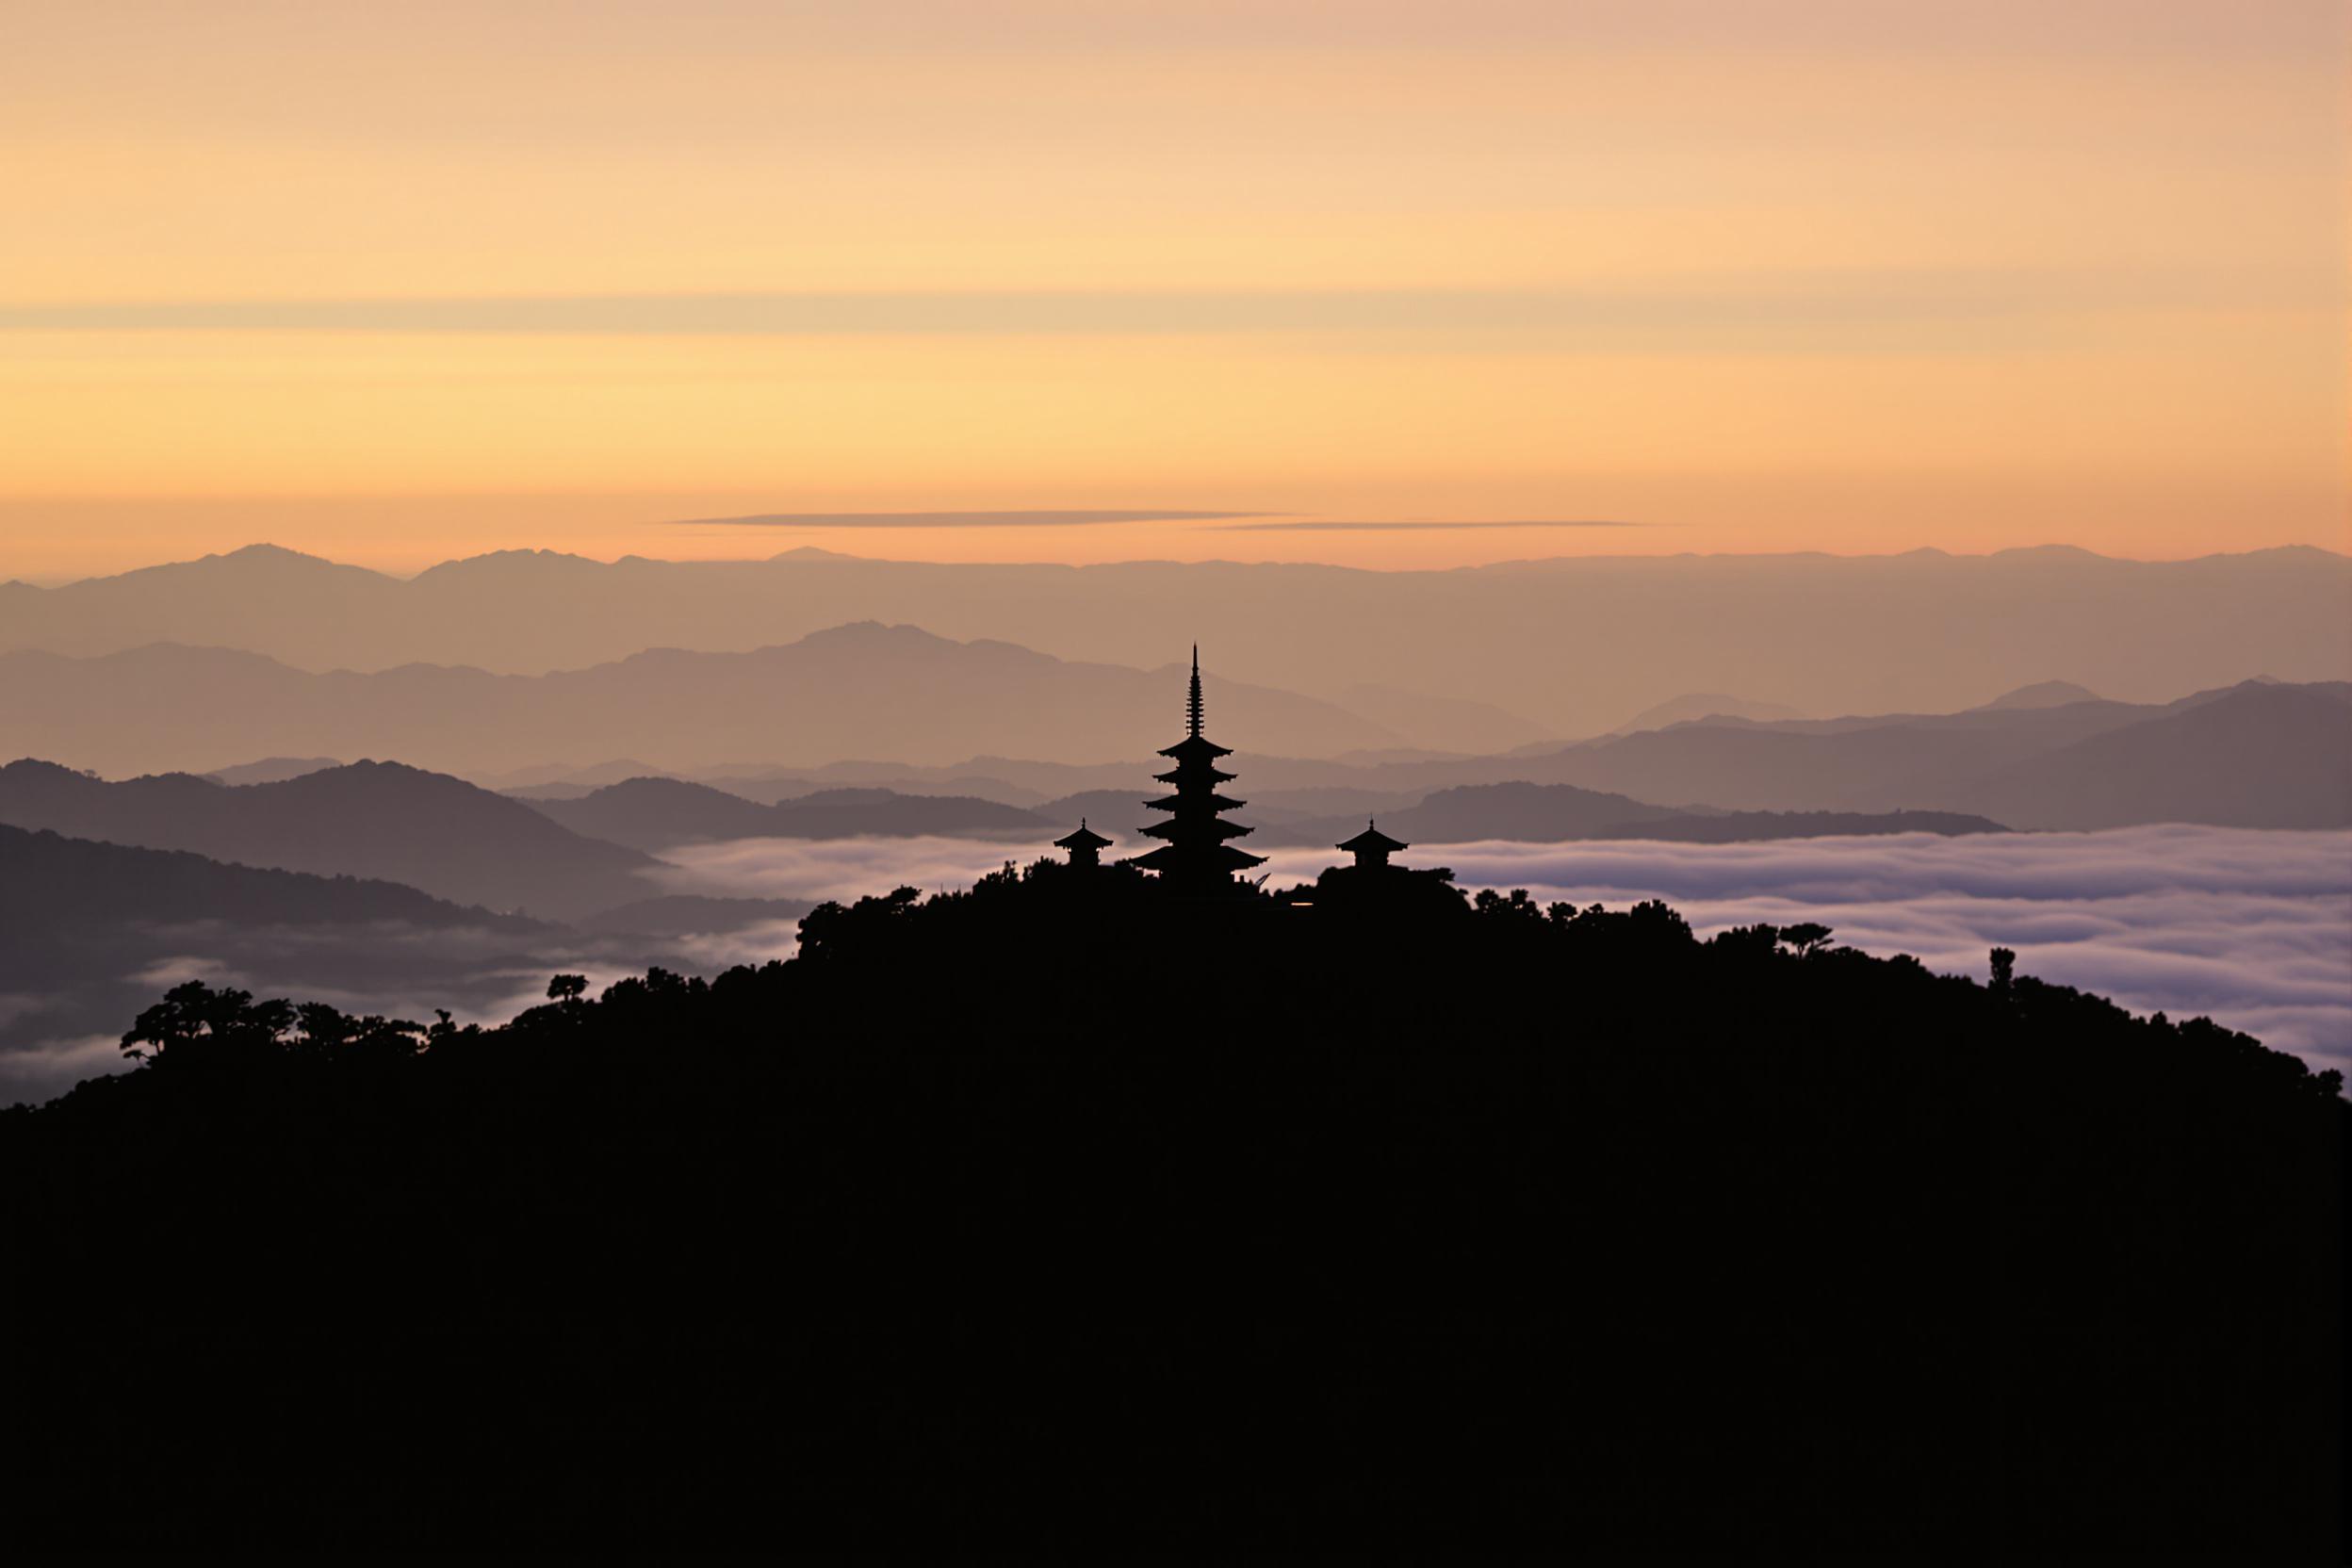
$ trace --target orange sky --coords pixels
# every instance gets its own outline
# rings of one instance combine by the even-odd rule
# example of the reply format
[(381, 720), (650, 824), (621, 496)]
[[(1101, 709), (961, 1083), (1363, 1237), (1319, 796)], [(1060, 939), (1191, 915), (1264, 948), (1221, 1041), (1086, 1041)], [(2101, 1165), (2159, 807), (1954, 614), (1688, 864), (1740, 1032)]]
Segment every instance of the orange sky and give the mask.
[[(662, 555), (760, 555), (799, 545), (938, 559), (1310, 558), (1401, 566), (1593, 551), (1984, 549), (2060, 540), (2129, 556), (2346, 541), (2344, 41), (2336, 0), (1587, 0), (923, 3), (120, 4), (89, 0), (13, 15), (0, 68), (0, 576), (55, 579), (270, 540), (395, 570), (513, 545)], [(674, 519), (748, 514), (1069, 510), (1257, 512), (1320, 521), (1611, 521), (1610, 529), (1239, 530), (1192, 523), (884, 529), (678, 528)]]

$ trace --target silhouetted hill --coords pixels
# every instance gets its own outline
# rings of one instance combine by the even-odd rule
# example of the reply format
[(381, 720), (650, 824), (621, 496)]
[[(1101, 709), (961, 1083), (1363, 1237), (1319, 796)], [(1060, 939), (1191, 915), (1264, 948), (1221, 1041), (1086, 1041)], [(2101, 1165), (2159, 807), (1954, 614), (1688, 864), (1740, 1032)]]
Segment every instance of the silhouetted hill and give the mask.
[[(2193, 710), (2239, 701), (2236, 694), (2200, 694), (2160, 708), (2098, 701), (2042, 707), (1984, 708), (1946, 715), (1892, 715), (1772, 724), (1698, 723), (1480, 765), (1654, 800), (1696, 799), (1735, 809), (1883, 811), (1931, 808), (1982, 814), (2023, 829), (2175, 820), (2246, 825), (2328, 826), (2343, 820), (2329, 800), (2342, 797), (2343, 725), (2319, 722), (2339, 703), (2332, 684), (2295, 687), (2248, 683), (2246, 693), (2303, 694), (2232, 710), (2230, 746), (2193, 760), (2174, 753)], [(2102, 773), (2101, 758), (2129, 756), (2174, 777), (2145, 778), (2123, 789), (2128, 764)], [(2219, 737), (2223, 721), (2208, 720), (2202, 732)], [(1473, 770), (1457, 766), (1430, 771), (1438, 776)], [(2136, 740), (2121, 738), (2154, 725)]]
[(772, 808), (705, 785), (661, 777), (638, 777), (595, 790), (574, 798), (522, 797), (531, 808), (577, 833), (650, 852), (682, 842), (757, 837), (774, 832)]
[(1047, 822), (1036, 813), (971, 797), (910, 795), (881, 789), (832, 789), (764, 806), (705, 785), (663, 778), (642, 778), (606, 787), (576, 799), (532, 799), (528, 805), (579, 833), (650, 851), (688, 842), (756, 837), (827, 839), (865, 836), (903, 837), (934, 834), (1034, 833)]
[(275, 757), (210, 771), (202, 776), (225, 786), (281, 782), (308, 774), (344, 765), (337, 758), (290, 758)]
[(2064, 706), (2076, 703), (2103, 701), (2097, 694), (2078, 684), (2062, 680), (2047, 680), (2019, 687), (2005, 693), (1982, 706), (1994, 710)]
[[(446, 564), (409, 581), (260, 550), (16, 595), (0, 625), (0, 646), (101, 655), (161, 642), (253, 648), (306, 670), (382, 670), (422, 660), (526, 675), (598, 665), (656, 646), (734, 652), (780, 645), (849, 620), (915, 624), (955, 640), (1003, 638), (1067, 659), (1155, 669), (1198, 640), (1216, 669), (1298, 693), (1383, 687), (1492, 705), (1562, 735), (1595, 735), (1670, 692), (1765, 691), (1809, 712), (1949, 711), (2058, 671), (2117, 697), (2151, 702), (2265, 669), (2292, 681), (2352, 677), (2342, 608), (2352, 596), (2352, 559), (2322, 549), (2290, 548), (2174, 562), (2113, 561), (2080, 551), (2003, 551), (1992, 555), (1580, 557), (1451, 571), (1379, 572), (1304, 564), (1135, 563), (1089, 566), (922, 564), (788, 554), (758, 563), (596, 562), (516, 551)], [(377, 743), (339, 751), (425, 755)], [(1272, 736), (1246, 736), (1252, 749), (1283, 750)]]
[[(1614, 826), (1682, 815), (1683, 808), (1656, 806), (1624, 796), (1567, 786), (1514, 782), (1455, 788), (1433, 792), (1414, 806), (1382, 815), (1382, 830), (1413, 843), (1465, 842), (1483, 839), (1548, 841), (1592, 837)], [(1292, 825), (1282, 832), (1286, 841), (1333, 842), (1362, 828), (1362, 820), (1351, 815), (1310, 825)]]
[(393, 763), (365, 762), (311, 773), (283, 782), (227, 787), (188, 775), (151, 776), (111, 783), (28, 759), (0, 768), (0, 822), (125, 844), (188, 851), (239, 864), (395, 880), (455, 901), (561, 918), (642, 898), (652, 889), (639, 874), (655, 863), (635, 851), (572, 833), (523, 804), (449, 777)]
[(1727, 717), (1762, 723), (1805, 717), (1796, 708), (1717, 694), (1689, 693), (1649, 707), (1612, 729), (1610, 734), (1630, 734), (1713, 717)]
[[(1144, 808), (1144, 802), (1151, 797), (1144, 790), (1113, 788), (1080, 792), (1047, 802), (1035, 808), (1035, 815), (1056, 829), (1055, 837), (1084, 820), (1093, 830), (1112, 838), (1116, 846), (1105, 853), (1113, 857), (1150, 849), (1152, 842), (1139, 837), (1141, 827), (1158, 815)], [(1253, 822), (1263, 821), (1263, 814), (1254, 810), (1245, 814)], [(1148, 771), (1138, 767), (1138, 776), (1148, 776)]]
[(547, 801), (572, 801), (583, 798), (603, 786), (568, 782), (552, 782), (507, 789), (498, 789), (498, 792), (510, 798), (529, 803)]
[(2150, 716), (2153, 710), (2094, 703), (2072, 708), (1759, 725), (1715, 723), (1686, 724), (1576, 747), (1543, 758), (1515, 759), (1525, 772), (1654, 800), (1698, 799), (1730, 808), (1773, 810), (1834, 809), (1872, 811), (1927, 806), (1960, 806), (1957, 784), (1998, 765), (2062, 745), (2108, 725), (2118, 727)]
[(659, 971), (487, 1030), (397, 1028), (197, 987), (172, 989), (130, 1032), (149, 1064), (0, 1122), (0, 1223), (24, 1288), (0, 1296), (0, 1332), (20, 1348), (0, 1438), (16, 1544), (656, 1551), (1241, 1555), (1625, 1560), (2327, 1560), (2336, 1534), (2344, 1106), (2336, 1081), (2209, 1022), (2148, 1020), (1995, 965), (1990, 987), (1831, 946), (1825, 929), (1748, 927), (1701, 941), (1665, 906), (1578, 911), (1409, 879), (1410, 899), (1315, 888), (1186, 901), (1136, 874), (1047, 867), (925, 902), (908, 891), (809, 912), (799, 958), (693, 982)]
[[(1434, 792), (1417, 806), (1380, 815), (1381, 829), (1415, 844), (1456, 843), (1493, 840), (1539, 842), (1641, 839), (1724, 843), (1813, 837), (1919, 833), (1949, 835), (2007, 831), (2001, 824), (1979, 816), (1944, 812), (1691, 812), (1567, 786), (1517, 783), (1462, 787)], [(1273, 825), (1256, 841), (1277, 844), (1334, 844), (1362, 826), (1361, 815)]]
[[(842, 761), (792, 774), (749, 765), (699, 772), (697, 780), (764, 804), (776, 804), (842, 788), (881, 788), (905, 795), (963, 795), (1032, 809), (1052, 797), (1053, 790), (1025, 786), (969, 770), (983, 763), (975, 762), (926, 768), (906, 764)], [(1051, 763), (1023, 763), (1021, 767), (1058, 778), (1065, 774), (1095, 775), (1111, 770)]]
[(277, 924), (400, 923), (441, 926), (459, 925), (517, 933), (546, 929), (538, 923), (454, 904), (389, 881), (338, 875), (327, 876), (225, 863), (188, 852), (135, 847), (0, 825), (0, 924), (9, 932), (17, 979), (36, 990), (42, 977), (25, 972), (18, 943), (38, 940), (44, 929), (63, 924), (194, 924), (210, 921)]
[(1047, 819), (1033, 811), (975, 797), (901, 793), (888, 789), (827, 789), (779, 802), (772, 810), (782, 837), (834, 838), (866, 835), (910, 836), (928, 834), (1027, 834), (1048, 825)]
[(2161, 717), (2095, 736), (2000, 769), (1956, 792), (1954, 797), (2036, 826), (2082, 828), (2171, 821), (2258, 827), (2332, 827), (2352, 825), (2352, 704), (2333, 689), (2250, 683), (2212, 700), (2194, 700)]
[[(220, 765), (222, 759), (277, 752), (392, 756), (451, 772), (486, 773), (543, 762), (589, 743), (650, 759), (663, 771), (739, 760), (750, 750), (777, 764), (867, 757), (933, 764), (996, 747), (1074, 761), (1148, 753), (1166, 740), (1168, 690), (1182, 688), (1177, 673), (1067, 662), (1000, 642), (954, 643), (911, 628), (858, 624), (748, 653), (644, 652), (612, 664), (529, 678), (438, 665), (410, 665), (372, 674), (305, 674), (247, 653), (159, 645), (83, 661), (33, 653), (0, 654), (0, 729), (16, 745), (109, 772)], [(1330, 705), (1285, 692), (1210, 678), (1207, 692), (1224, 730), (1249, 743), (1314, 756), (1397, 743), (1396, 735)]]
[(478, 771), (468, 776), (470, 781), (522, 798), (533, 798), (532, 792), (557, 785), (575, 791), (573, 794), (552, 794), (543, 798), (574, 798), (602, 786), (645, 776), (663, 776), (662, 771), (646, 762), (631, 759), (613, 759), (594, 764), (541, 763), (518, 769), (497, 771)]

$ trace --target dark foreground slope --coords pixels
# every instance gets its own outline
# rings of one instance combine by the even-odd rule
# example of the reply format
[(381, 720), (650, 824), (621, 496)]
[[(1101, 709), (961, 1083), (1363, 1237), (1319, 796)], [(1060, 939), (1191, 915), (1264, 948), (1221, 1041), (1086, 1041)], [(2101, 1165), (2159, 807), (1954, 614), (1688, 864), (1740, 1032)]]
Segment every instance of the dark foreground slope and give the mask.
[(1990, 988), (1757, 928), (1698, 943), (1664, 906), (1584, 914), (1488, 897), (1474, 911), (1431, 880), (1390, 900), (1337, 873), (1317, 890), (1188, 906), (1135, 875), (1046, 870), (919, 905), (910, 892), (808, 916), (801, 958), (691, 984), (661, 973), (489, 1030), (308, 1042), (280, 1016), (191, 990), (142, 1021), (153, 1063), (0, 1122), (0, 1218), (11, 1246), (8, 1532), (31, 1544), (1055, 1547), (1586, 1548), (1735, 1560), (1853, 1548), (1889, 1561), (2107, 1550), (2263, 1562), (2332, 1554), (2340, 1103), (2334, 1082), (2212, 1024), (2133, 1020), (2101, 1000), (2024, 979)]

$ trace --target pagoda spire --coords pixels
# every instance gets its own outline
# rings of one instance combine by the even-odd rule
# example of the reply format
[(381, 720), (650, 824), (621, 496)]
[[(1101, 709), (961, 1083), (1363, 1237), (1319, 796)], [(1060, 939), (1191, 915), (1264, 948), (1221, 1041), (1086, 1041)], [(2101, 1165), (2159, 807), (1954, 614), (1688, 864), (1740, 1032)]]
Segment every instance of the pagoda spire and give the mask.
[(1172, 770), (1154, 776), (1174, 788), (1169, 795), (1147, 803), (1149, 809), (1168, 813), (1168, 819), (1141, 829), (1145, 835), (1164, 841), (1161, 846), (1128, 862), (1159, 874), (1164, 881), (1197, 894), (1232, 890), (1233, 874), (1263, 862), (1263, 858), (1249, 854), (1226, 841), (1250, 833), (1250, 827), (1221, 820), (1224, 813), (1247, 804), (1219, 794), (1217, 788), (1234, 776), (1216, 767), (1216, 760), (1231, 753), (1204, 737), (1204, 706), (1196, 644), (1188, 690), (1185, 738), (1159, 753), (1175, 760)]

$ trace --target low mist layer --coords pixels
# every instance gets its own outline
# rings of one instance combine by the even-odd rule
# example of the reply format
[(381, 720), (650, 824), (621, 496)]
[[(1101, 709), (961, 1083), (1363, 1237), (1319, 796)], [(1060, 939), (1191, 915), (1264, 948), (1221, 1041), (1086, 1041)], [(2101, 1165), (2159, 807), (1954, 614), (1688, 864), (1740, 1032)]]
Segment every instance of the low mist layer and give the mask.
[[(1908, 952), (1937, 971), (1982, 975), (1993, 945), (2017, 949), (2020, 972), (2104, 993), (2134, 1010), (2207, 1015), (2326, 1068), (2352, 1064), (2352, 832), (2262, 832), (2171, 825), (2070, 834), (1908, 835), (1715, 845), (1644, 841), (1414, 845), (1405, 863), (1451, 866), (1465, 888), (1527, 889), (1540, 900), (1619, 906), (1655, 896), (1672, 902), (1702, 935), (1756, 922), (1828, 923), (1839, 941), (1880, 956)], [(1003, 844), (944, 838), (828, 841), (760, 840), (671, 851), (665, 879), (678, 888), (739, 895), (845, 899), (904, 884), (929, 890), (966, 886), (1016, 853)], [(1266, 869), (1275, 886), (1308, 880), (1336, 858), (1330, 850), (1272, 849)]]

